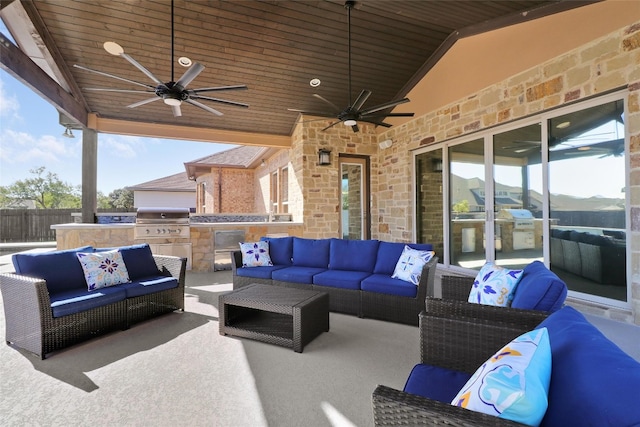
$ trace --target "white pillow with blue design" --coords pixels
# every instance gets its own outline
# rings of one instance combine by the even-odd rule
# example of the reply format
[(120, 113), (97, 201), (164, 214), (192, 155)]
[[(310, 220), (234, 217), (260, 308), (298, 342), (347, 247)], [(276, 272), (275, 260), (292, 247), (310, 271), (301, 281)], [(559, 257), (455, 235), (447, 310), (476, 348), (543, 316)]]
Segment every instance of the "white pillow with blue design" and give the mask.
[(493, 262), (487, 262), (478, 273), (474, 281), (469, 295), (468, 302), (489, 305), (508, 307), (513, 299), (516, 288), (523, 274), (523, 270), (512, 270), (495, 265)]
[(392, 277), (418, 285), (420, 281), (422, 270), (425, 264), (431, 260), (435, 253), (432, 251), (423, 251), (417, 250), (405, 245), (404, 249), (395, 267)]
[(547, 328), (541, 328), (526, 333), (513, 340), (485, 362), (472, 376), (453, 399), (452, 405), (514, 421), (531, 426), (539, 426), (548, 408), (548, 395), (551, 373), (551, 352)]
[(77, 253), (76, 255), (82, 267), (89, 292), (90, 291), (119, 284), (130, 282), (129, 274), (121, 254), (118, 250), (109, 251), (88, 253)]
[(242, 255), (242, 267), (272, 266), (273, 264), (269, 254), (269, 246), (267, 241), (254, 242), (240, 243), (240, 248)]

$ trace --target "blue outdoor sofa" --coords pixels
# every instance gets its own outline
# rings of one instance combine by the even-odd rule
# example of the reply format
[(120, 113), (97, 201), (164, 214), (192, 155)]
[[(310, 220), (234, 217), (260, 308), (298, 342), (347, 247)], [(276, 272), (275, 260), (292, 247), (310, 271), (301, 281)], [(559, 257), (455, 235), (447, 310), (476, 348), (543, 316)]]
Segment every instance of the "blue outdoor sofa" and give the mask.
[(148, 243), (117, 248), (121, 255), (128, 272), (129, 282), (90, 290), (78, 255), (106, 251), (110, 249), (95, 249), (90, 246), (40, 253), (19, 253), (12, 256), (15, 274), (0, 274), (0, 284), (6, 320), (6, 342), (45, 358), (47, 354), (106, 332), (127, 329), (133, 324), (161, 314), (184, 309), (184, 295), (186, 258), (153, 255)]
[(422, 251), (432, 251), (432, 244), (410, 244), (373, 240), (313, 239), (296, 237), (264, 238), (269, 244), (269, 252), (273, 266), (243, 267), (241, 250), (234, 251), (232, 255), (233, 289), (253, 283), (321, 291), (329, 293), (331, 311), (364, 317), (413, 325), (418, 325), (418, 315), (425, 307), (425, 297), (433, 291), (437, 259), (435, 255), (424, 265), (418, 285), (391, 277), (405, 246)]

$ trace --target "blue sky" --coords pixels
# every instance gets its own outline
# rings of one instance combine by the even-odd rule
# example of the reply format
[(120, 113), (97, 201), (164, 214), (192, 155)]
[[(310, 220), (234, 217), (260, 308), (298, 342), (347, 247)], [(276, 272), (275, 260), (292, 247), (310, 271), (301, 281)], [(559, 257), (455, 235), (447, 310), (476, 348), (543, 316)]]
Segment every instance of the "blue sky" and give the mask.
[[(59, 123), (58, 112), (52, 105), (7, 73), (0, 69), (0, 185), (5, 186), (33, 176), (29, 170), (44, 166), (49, 171), (57, 174), (61, 180), (73, 185), (81, 185), (82, 132), (73, 130), (75, 138), (71, 139), (62, 136), (64, 129)], [(185, 171), (184, 163), (235, 147), (231, 145), (153, 138), (144, 138), (120, 135), (98, 134), (98, 164), (97, 189), (106, 195), (113, 190), (141, 183)], [(9, 37), (6, 27), (0, 21), (0, 32)]]

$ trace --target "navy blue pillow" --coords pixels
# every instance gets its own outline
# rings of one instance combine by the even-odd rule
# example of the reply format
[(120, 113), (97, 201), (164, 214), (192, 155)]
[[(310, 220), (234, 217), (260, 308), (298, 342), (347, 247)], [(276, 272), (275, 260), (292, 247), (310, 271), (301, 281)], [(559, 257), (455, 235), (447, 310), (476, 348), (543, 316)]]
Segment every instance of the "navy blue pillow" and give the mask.
[(273, 265), (292, 265), (293, 243), (293, 237), (283, 237), (279, 238), (263, 237), (260, 240), (269, 242), (269, 254)]
[(154, 276), (158, 276), (160, 272), (156, 264), (151, 250), (148, 243), (117, 248), (121, 253), (130, 278), (133, 281)]
[(405, 245), (417, 250), (428, 251), (433, 251), (433, 244), (421, 244), (413, 243), (409, 244), (405, 243), (387, 242), (382, 241), (379, 243), (376, 263), (373, 270), (374, 274), (385, 274), (389, 276), (393, 274), (397, 263), (404, 249)]
[(640, 364), (609, 340), (580, 313), (571, 307), (567, 306), (549, 316), (537, 328), (548, 328), (552, 357), (552, 373), (549, 392), (549, 406), (540, 426), (633, 426), (640, 425), (640, 407), (639, 403), (640, 377)]
[(568, 290), (566, 285), (556, 274), (551, 271), (540, 261), (534, 261), (525, 267), (521, 278), (516, 288), (511, 307), (515, 308), (553, 312), (561, 308), (566, 298)]
[(311, 239), (295, 237), (293, 239), (293, 265), (298, 266), (321, 268), (328, 268), (329, 262), (329, 257), (330, 239)]
[(82, 267), (78, 259), (76, 254), (80, 252), (93, 252), (92, 246), (86, 246), (73, 249), (47, 252), (33, 253), (17, 253), (12, 256), (12, 262), (17, 274), (45, 280), (49, 292), (53, 294), (69, 290), (82, 288), (86, 290), (87, 286)]
[(425, 397), (434, 400), (449, 404), (461, 389), (471, 377), (471, 374), (463, 372), (455, 371), (440, 367), (424, 364), (419, 364), (414, 366), (408, 378), (403, 391), (408, 393)]
[(376, 260), (379, 242), (378, 240), (355, 240), (331, 239), (330, 244), (330, 253), (329, 268), (333, 270), (343, 270), (354, 271), (373, 272), (374, 267)]

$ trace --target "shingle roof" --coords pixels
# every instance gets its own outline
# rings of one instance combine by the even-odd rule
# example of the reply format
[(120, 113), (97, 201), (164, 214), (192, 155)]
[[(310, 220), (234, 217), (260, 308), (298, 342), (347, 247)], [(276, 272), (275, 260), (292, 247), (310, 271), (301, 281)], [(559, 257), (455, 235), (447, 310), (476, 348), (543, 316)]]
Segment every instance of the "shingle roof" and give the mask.
[(264, 147), (250, 146), (239, 146), (228, 150), (221, 151), (211, 155), (185, 163), (186, 164), (197, 166), (219, 166), (228, 167), (247, 168), (251, 166), (258, 158), (262, 158), (269, 149)]
[(180, 173), (160, 178), (139, 184), (127, 187), (127, 189), (134, 191), (165, 191), (188, 192), (196, 192), (196, 183), (193, 181), (188, 179), (186, 172), (182, 172)]

